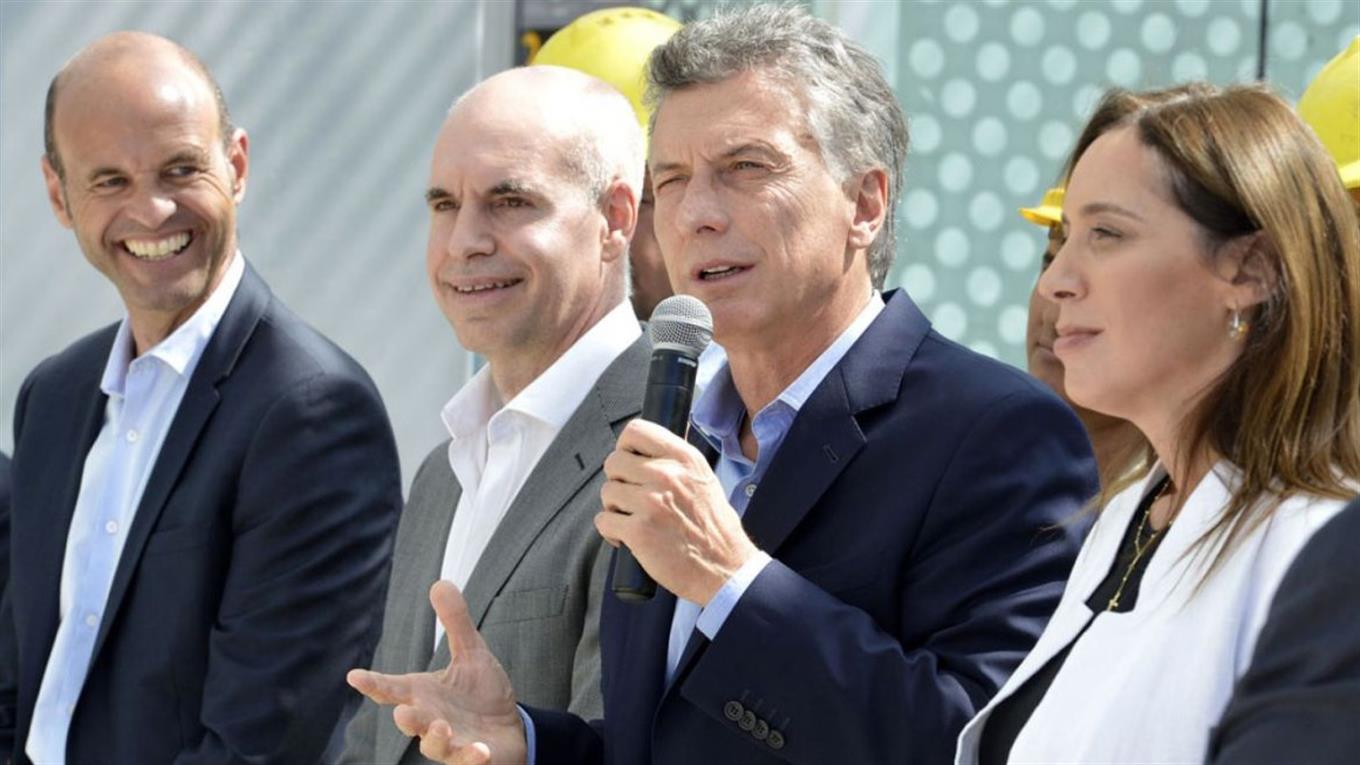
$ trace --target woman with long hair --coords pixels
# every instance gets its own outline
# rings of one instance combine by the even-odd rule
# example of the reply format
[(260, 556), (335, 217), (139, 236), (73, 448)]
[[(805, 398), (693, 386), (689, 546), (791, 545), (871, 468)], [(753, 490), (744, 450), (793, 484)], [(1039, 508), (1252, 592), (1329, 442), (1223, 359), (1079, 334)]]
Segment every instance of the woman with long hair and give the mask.
[(1064, 365), (1066, 393), (1079, 405), (1133, 422), (1145, 436), (1154, 459), (1145, 476), (1104, 503), (1049, 626), (1014, 675), (960, 735), (957, 762), (1195, 762), (1203, 759), (1210, 731), (1248, 662), (1272, 595), (1297, 552), (1360, 488), (1360, 222), (1333, 163), (1314, 135), (1281, 99), (1259, 86), (1217, 88), (1201, 85), (1141, 93), (1109, 92), (1078, 140), (1066, 172), (1063, 245), (1040, 280), (1039, 291), (1058, 306), (1054, 351)]

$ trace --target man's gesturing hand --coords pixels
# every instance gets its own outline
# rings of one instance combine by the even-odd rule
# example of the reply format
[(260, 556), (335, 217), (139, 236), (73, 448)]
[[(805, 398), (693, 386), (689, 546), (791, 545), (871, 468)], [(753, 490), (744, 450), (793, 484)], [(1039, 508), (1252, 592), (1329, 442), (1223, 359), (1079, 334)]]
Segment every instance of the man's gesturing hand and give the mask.
[(705, 606), (727, 580), (757, 552), (708, 463), (695, 448), (660, 425), (636, 419), (625, 427), (612, 454), (603, 462), (607, 481), (601, 491), (603, 510), (594, 520), (599, 533), (612, 544), (625, 543), (645, 570), (660, 584), (683, 599)]
[(464, 598), (455, 585), (442, 580), (431, 587), (430, 601), (448, 636), (451, 658), (449, 666), (442, 671), (399, 675), (390, 675), (359, 669), (351, 670), (346, 678), (350, 685), (379, 704), (396, 705), (393, 714), (397, 727), (407, 736), (419, 736), (422, 755), (447, 765), (485, 765), (489, 763), (522, 765), (527, 757), (525, 733), (508, 676), (472, 624)]

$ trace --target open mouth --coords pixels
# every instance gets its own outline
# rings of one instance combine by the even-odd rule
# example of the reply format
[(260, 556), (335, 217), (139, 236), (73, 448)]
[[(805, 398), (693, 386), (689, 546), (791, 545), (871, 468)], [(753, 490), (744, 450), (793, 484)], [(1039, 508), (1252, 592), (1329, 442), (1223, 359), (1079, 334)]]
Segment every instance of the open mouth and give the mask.
[(715, 281), (727, 278), (743, 272), (749, 270), (749, 267), (739, 266), (722, 266), (718, 267), (701, 269), (699, 273), (700, 280), (705, 281)]
[(453, 285), (452, 288), (459, 294), (473, 294), (482, 293), (509, 288), (517, 285), (523, 281), (522, 279), (513, 279), (509, 280), (485, 283), (473, 285)]
[(145, 261), (160, 261), (168, 259), (184, 251), (193, 242), (193, 235), (188, 232), (182, 232), (159, 239), (129, 239), (123, 240), (122, 245), (125, 251), (132, 256)]

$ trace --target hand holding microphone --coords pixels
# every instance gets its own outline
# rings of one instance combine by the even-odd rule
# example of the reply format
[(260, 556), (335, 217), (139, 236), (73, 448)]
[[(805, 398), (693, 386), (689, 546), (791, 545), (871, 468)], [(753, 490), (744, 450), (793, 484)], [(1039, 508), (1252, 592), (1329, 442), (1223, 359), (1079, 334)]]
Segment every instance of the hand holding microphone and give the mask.
[(613, 592), (624, 601), (647, 601), (654, 595), (657, 580), (678, 596), (704, 605), (721, 586), (756, 551), (716, 476), (701, 453), (685, 441), (698, 358), (711, 338), (711, 318), (704, 304), (690, 296), (674, 296), (659, 303), (648, 326), (654, 348), (641, 417), (628, 425), (604, 465), (607, 480), (601, 492), (604, 511), (595, 517), (598, 531), (612, 543), (621, 544), (613, 571)]

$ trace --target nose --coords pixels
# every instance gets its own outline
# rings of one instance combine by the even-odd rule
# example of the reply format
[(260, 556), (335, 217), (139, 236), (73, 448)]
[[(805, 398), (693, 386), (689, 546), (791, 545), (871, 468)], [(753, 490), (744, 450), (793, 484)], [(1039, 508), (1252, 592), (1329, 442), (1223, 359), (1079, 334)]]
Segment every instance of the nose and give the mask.
[(1076, 256), (1073, 250), (1073, 240), (1069, 239), (1057, 252), (1047, 269), (1041, 274), (1037, 287), (1038, 293), (1048, 300), (1056, 302), (1078, 298), (1085, 293), (1085, 282), (1076, 266)]
[(153, 231), (161, 227), (177, 210), (177, 204), (171, 191), (156, 187), (146, 189), (134, 194), (125, 211), (128, 218), (139, 226), (149, 231)]
[(463, 259), (491, 255), (495, 250), (495, 240), (491, 233), (484, 215), (472, 204), (467, 204), (452, 217), (445, 240), (445, 254), (457, 259)]
[[(700, 171), (686, 182), (682, 193), (671, 213), (675, 223), (683, 235), (711, 233), (721, 234), (726, 230), (729, 220), (725, 206), (722, 202), (712, 174)], [(659, 206), (655, 214), (658, 219), (664, 215)]]

